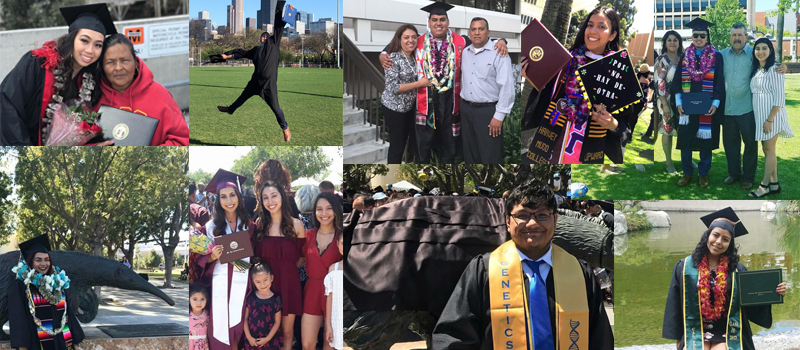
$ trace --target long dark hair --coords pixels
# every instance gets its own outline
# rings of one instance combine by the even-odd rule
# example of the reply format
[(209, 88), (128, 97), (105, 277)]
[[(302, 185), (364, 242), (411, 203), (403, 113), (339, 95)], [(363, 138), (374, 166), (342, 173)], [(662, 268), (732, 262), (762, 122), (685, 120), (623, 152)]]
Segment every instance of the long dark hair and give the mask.
[(128, 38), (124, 35), (120, 33), (116, 33), (110, 35), (106, 38), (103, 46), (102, 53), (100, 59), (99, 71), (104, 78), (105, 76), (102, 62), (104, 58), (108, 48), (112, 47), (118, 44), (123, 44), (129, 49), (136, 67), (132, 81), (138, 77), (139, 70), (139, 66), (138, 59), (135, 52), (133, 45)]
[(605, 6), (599, 6), (590, 12), (584, 19), (576, 36), (573, 44), (570, 48), (570, 51), (585, 45), (584, 37), (588, 22), (593, 15), (600, 13), (604, 14), (609, 19), (611, 26), (611, 34), (616, 33), (615, 38), (606, 44), (606, 51), (610, 50), (617, 51), (620, 49), (619, 42), (620, 33), (619, 32), (619, 23), (620, 21), (618, 13), (612, 8)]
[(281, 215), (280, 232), (285, 237), (295, 239), (297, 235), (294, 229), (294, 221), (291, 213), (291, 209), (288, 197), (282, 187), (271, 182), (266, 182), (262, 187), (258, 189), (256, 215), (257, 213), (255, 242), (257, 242), (269, 235), (269, 230), (272, 225), (271, 215), (264, 207), (265, 203), (262, 202), (263, 190), (267, 188), (275, 188), (279, 193), (281, 197)]
[(291, 175), (279, 160), (275, 159), (269, 159), (269, 160), (262, 162), (256, 170), (254, 174), (254, 178), (255, 188), (261, 188), (265, 182), (270, 182), (282, 186), (285, 192), (291, 191), (291, 184), (292, 180)]
[(769, 39), (765, 38), (759, 38), (755, 43), (753, 47), (752, 67), (751, 76), (752, 77), (757, 73), (760, 68), (760, 64), (759, 60), (755, 56), (755, 47), (759, 44), (763, 43), (767, 45), (770, 51), (770, 53), (765, 62), (764, 71), (769, 70), (776, 62), (775, 52), (774, 47), (772, 43)]
[(418, 36), (420, 36), (415, 26), (410, 24), (402, 24), (396, 31), (388, 47), (388, 53), (398, 52), (402, 52), (402, 46), (401, 42), (403, 34), (406, 30), (411, 30)]
[(342, 206), (337, 195), (325, 192), (321, 192), (317, 197), (314, 203), (314, 207), (313, 224), (316, 229), (320, 229), (321, 225), (316, 216), (316, 210), (317, 204), (320, 199), (324, 199), (328, 201), (331, 205), (335, 216), (333, 224), (335, 229), (337, 233), (341, 232), (343, 219), (342, 218)]
[[(700, 241), (691, 255), (693, 264), (696, 268), (702, 260), (710, 252), (707, 245), (712, 228), (708, 228), (703, 234)], [(731, 231), (731, 240), (727, 250), (722, 254), (728, 256), (729, 260), (729, 271), (732, 272), (736, 270), (739, 261), (738, 250), (735, 243), (734, 235)]]
[(668, 51), (666, 45), (667, 41), (670, 36), (674, 36), (678, 41), (678, 45), (679, 45), (677, 53), (678, 57), (682, 56), (684, 50), (683, 45), (683, 40), (679, 33), (673, 30), (671, 30), (667, 32), (663, 35), (662, 42), (661, 54), (666, 54)]
[[(53, 275), (55, 272), (54, 267), (54, 263), (52, 257), (52, 256), (49, 252), (47, 253), (50, 259), (50, 264), (49, 269), (47, 273), (47, 275)], [(29, 257), (24, 259), (26, 264), (27, 264), (30, 269), (34, 269), (33, 265), (33, 261), (35, 257), (36, 253), (29, 256)]]
[[(206, 299), (206, 304), (203, 310), (208, 310), (209, 304), (210, 304), (210, 300), (208, 292), (202, 284), (198, 282), (191, 282), (189, 288), (190, 288), (189, 293), (190, 299), (193, 294), (197, 293), (201, 293)], [(191, 302), (190, 305), (190, 312), (192, 311), (191, 306)]]
[[(61, 90), (60, 95), (68, 99), (75, 99), (79, 94), (79, 88), (77, 84), (77, 78), (81, 76), (83, 72), (89, 72), (93, 77), (96, 83), (99, 83), (99, 74), (98, 70), (100, 58), (88, 66), (82, 68), (73, 82), (73, 64), (74, 42), (80, 29), (76, 29), (56, 39), (55, 49), (59, 55), (63, 66), (61, 75), (66, 83)], [(96, 86), (92, 93), (91, 104), (93, 105), (97, 103), (101, 96), (101, 89)]]
[[(215, 207), (213, 221), (215, 227), (213, 231), (213, 236), (221, 236), (226, 234), (227, 222), (225, 212), (221, 205), (221, 200), (219, 197), (219, 191), (217, 191), (218, 197), (214, 205)], [(238, 231), (244, 230), (249, 220), (250, 216), (247, 212), (244, 202), (244, 198), (239, 188), (233, 187), (238, 200), (238, 204), (236, 210), (237, 219), (241, 221), (238, 226)]]

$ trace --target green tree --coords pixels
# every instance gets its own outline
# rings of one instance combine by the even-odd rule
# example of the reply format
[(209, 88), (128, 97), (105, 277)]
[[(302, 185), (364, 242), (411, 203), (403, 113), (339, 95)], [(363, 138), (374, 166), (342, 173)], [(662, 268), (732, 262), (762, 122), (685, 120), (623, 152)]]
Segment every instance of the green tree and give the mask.
[(755, 31), (758, 36), (764, 36), (768, 34), (772, 34), (772, 30), (771, 30), (764, 25), (759, 23), (760, 24), (756, 24), (756, 29)]
[(637, 11), (637, 9), (634, 4), (634, 0), (601, 0), (598, 5), (604, 5), (613, 8), (619, 14), (620, 20), (620, 26), (619, 41), (622, 48), (625, 48), (626, 43), (631, 39), (631, 27), (633, 24)]
[(67, 26), (66, 22), (60, 12), (59, 7), (79, 5), (83, 4), (84, 0), (2, 0), (2, 13), (0, 16), (3, 20), (2, 24), (6, 30), (49, 27), (62, 26)]
[(386, 165), (350, 164), (345, 164), (344, 167), (343, 181), (344, 185), (347, 189), (352, 189), (358, 191), (368, 191), (371, 189), (370, 184), (371, 179), (379, 175), (383, 176), (388, 173), (389, 169)]
[(700, 18), (716, 24), (709, 28), (710, 36), (710, 42), (717, 50), (721, 50), (730, 46), (730, 32), (732, 25), (738, 22), (747, 25), (744, 12), (740, 7), (738, 0), (720, 0), (713, 6), (707, 7), (705, 15)]
[(581, 10), (571, 14), (570, 23), (569, 22), (568, 32), (564, 46), (568, 48), (573, 44), (576, 36), (579, 30), (580, 25), (588, 13), (586, 10)]
[(175, 253), (174, 252), (173, 258), (176, 267), (183, 268), (183, 264), (185, 263), (185, 256), (181, 254)]
[(163, 257), (154, 250), (151, 250), (144, 258), (144, 266), (149, 269), (155, 269), (162, 263), (163, 259)]
[(292, 179), (297, 179), (303, 177), (314, 178), (324, 173), (327, 168), (331, 165), (332, 160), (325, 155), (320, 147), (310, 146), (256, 146), (249, 152), (235, 161), (231, 171), (249, 177), (244, 186), (254, 186), (253, 175), (260, 164), (269, 159), (275, 159), (279, 160), (291, 175)]
[(198, 170), (188, 173), (188, 178), (191, 180), (195, 181), (195, 183), (201, 183), (206, 184), (210, 181), (214, 174), (203, 170), (204, 169), (198, 169)]

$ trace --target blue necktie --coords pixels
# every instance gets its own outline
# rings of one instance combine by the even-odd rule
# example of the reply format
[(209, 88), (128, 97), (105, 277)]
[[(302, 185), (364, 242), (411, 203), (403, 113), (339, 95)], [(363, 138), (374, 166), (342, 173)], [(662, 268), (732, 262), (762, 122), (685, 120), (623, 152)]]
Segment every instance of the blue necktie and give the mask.
[(530, 316), (532, 328), (533, 341), (535, 350), (550, 350), (554, 349), (554, 345), (551, 326), (546, 284), (540, 272), (539, 267), (545, 261), (538, 261), (524, 260), (525, 264), (532, 270), (533, 276), (530, 280), (530, 292), (529, 296)]

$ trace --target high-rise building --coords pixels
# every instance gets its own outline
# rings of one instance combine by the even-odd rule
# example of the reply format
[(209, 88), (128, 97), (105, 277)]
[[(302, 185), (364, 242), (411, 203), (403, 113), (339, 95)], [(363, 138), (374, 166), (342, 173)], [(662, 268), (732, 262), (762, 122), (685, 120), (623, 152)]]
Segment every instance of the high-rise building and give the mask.
[(219, 26), (217, 30), (219, 35), (225, 35), (229, 34), (228, 27), (226, 26)]
[(295, 27), (297, 33), (300, 34), (305, 34), (306, 29), (306, 25), (304, 22), (298, 21), (297, 20)]
[(205, 11), (199, 11), (198, 15), (198, 19), (203, 20), (211, 19), (209, 17), (209, 12)]
[[(670, 30), (675, 30), (685, 39), (684, 48), (691, 39), (692, 29), (684, 25), (690, 21), (706, 14), (706, 8), (717, 3), (717, 0), (654, 0), (654, 12), (655, 40), (660, 41), (664, 34)], [(746, 20), (752, 31), (755, 26), (755, 0), (738, 0), (740, 7), (746, 16)]]
[(535, 18), (541, 20), (543, 13), (544, 7), (546, 0), (522, 0), (520, 3), (520, 14), (522, 24), (526, 26)]
[(236, 34), (243, 34), (244, 32), (245, 22), (243, 0), (232, 0), (232, 5), (234, 5), (235, 15), (234, 14), (235, 25), (232, 31)]
[(264, 26), (262, 25), (267, 24), (274, 25), (274, 19), (278, 0), (261, 0), (261, 9), (259, 18), (257, 18), (258, 24), (260, 26)]
[(247, 27), (246, 25), (247, 30), (255, 30), (256, 28), (256, 19), (251, 17), (247, 17), (246, 20)]
[[(232, 5), (228, 5), (227, 8), (227, 19), (226, 28), (233, 28), (235, 23), (235, 18), (234, 20), (235, 14), (234, 8)], [(219, 33), (222, 34), (227, 34), (227, 32), (223, 33)]]
[(309, 13), (305, 11), (298, 11), (297, 14), (297, 20), (303, 22), (307, 25), (313, 22), (314, 22), (314, 15), (313, 13)]
[(312, 34), (316, 32), (324, 31), (328, 33), (335, 33), (336, 25), (335, 21), (334, 23), (331, 18), (322, 18), (318, 21), (314, 22), (309, 25), (310, 33)]

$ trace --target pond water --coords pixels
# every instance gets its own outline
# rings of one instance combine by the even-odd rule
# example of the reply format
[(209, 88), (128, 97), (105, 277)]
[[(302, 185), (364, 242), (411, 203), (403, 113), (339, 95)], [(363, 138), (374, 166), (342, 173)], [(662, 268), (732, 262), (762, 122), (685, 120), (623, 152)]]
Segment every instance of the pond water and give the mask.
[[(659, 228), (615, 237), (615, 347), (637, 345), (662, 344), (675, 344), (673, 340), (661, 338), (664, 308), (673, 269), (676, 263), (693, 251), (706, 227), (698, 218), (708, 212), (668, 212), (672, 226), (668, 228)], [(787, 284), (787, 293), (783, 304), (772, 305), (773, 327), (768, 330), (751, 323), (755, 335), (766, 335), (781, 332), (800, 330), (800, 216), (784, 213), (763, 213), (755, 211), (736, 212), (750, 233), (735, 240), (739, 248), (740, 262), (750, 270), (781, 268), (783, 272), (783, 279)]]

